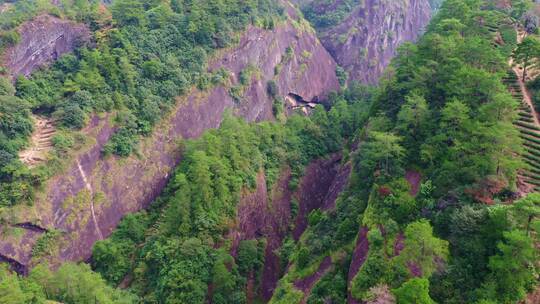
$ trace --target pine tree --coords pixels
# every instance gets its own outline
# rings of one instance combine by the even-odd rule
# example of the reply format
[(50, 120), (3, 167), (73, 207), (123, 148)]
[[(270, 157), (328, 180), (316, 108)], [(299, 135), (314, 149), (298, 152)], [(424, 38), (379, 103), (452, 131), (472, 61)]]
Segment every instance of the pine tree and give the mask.
[(540, 41), (536, 38), (528, 36), (518, 46), (514, 52), (513, 56), (515, 63), (521, 65), (523, 69), (522, 78), (524, 82), (526, 79), (528, 69), (534, 67), (538, 66), (538, 60), (540, 57)]

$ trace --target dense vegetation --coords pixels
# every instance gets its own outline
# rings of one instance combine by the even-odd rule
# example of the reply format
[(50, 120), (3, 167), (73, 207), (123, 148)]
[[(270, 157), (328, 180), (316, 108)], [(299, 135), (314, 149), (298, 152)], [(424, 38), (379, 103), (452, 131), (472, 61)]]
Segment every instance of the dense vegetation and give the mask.
[(29, 275), (25, 278), (18, 277), (12, 274), (6, 269), (5, 265), (0, 266), (0, 303), (7, 304), (38, 303), (52, 303), (46, 300), (57, 301), (61, 303), (107, 303), (124, 304), (135, 303), (136, 297), (126, 292), (117, 290), (111, 287), (97, 274), (93, 272), (88, 265), (84, 264), (78, 265), (67, 263), (60, 267), (57, 271), (51, 272), (47, 265), (40, 265), (33, 269)]
[[(533, 226), (538, 226), (540, 197), (536, 194), (508, 205), (509, 196), (515, 189), (516, 170), (524, 165), (514, 155), (521, 152), (521, 142), (513, 125), (518, 105), (501, 81), (508, 69), (507, 62), (511, 48), (493, 45), (494, 32), (507, 28), (510, 22), (507, 11), (498, 11), (486, 1), (447, 0), (443, 5), (425, 35), (417, 45), (404, 45), (392, 65), (394, 77), (382, 83), (368, 122), (361, 131), (363, 145), (353, 155), (354, 169), (349, 190), (342, 194), (335, 210), (327, 212), (314, 211), (310, 216), (310, 226), (291, 255), (289, 271), (274, 294), (272, 303), (297, 303), (304, 295), (293, 287), (293, 283), (314, 273), (325, 256), (331, 256), (334, 267), (317, 283), (307, 303), (345, 303), (347, 291), (347, 275), (358, 226), (368, 229), (369, 250), (365, 261), (349, 286), (352, 297), (365, 301), (394, 298), (400, 303), (515, 303), (538, 285), (537, 232), (532, 232)], [(417, 195), (412, 195), (410, 185), (404, 178), (406, 172), (419, 172), (424, 178)], [(505, 35), (507, 44), (515, 45), (515, 35)]]
[(338, 24), (346, 18), (355, 9), (360, 5), (365, 5), (365, 2), (354, 0), (336, 1), (318, 0), (310, 1), (303, 4), (301, 8), (303, 13), (308, 21), (317, 29), (321, 30)]
[[(489, 0), (445, 0), (424, 36), (416, 45), (406, 43), (390, 67), (389, 77), (385, 78), (377, 89), (354, 85), (330, 96), (330, 110), (318, 106), (309, 117), (294, 115), (282, 122), (247, 123), (228, 114), (218, 130), (209, 130), (200, 138), (183, 142), (183, 161), (175, 170), (165, 191), (148, 210), (126, 216), (109, 239), (95, 243), (91, 266), (64, 264), (56, 273), (48, 271), (46, 265), (35, 268), (27, 278), (20, 278), (0, 268), (0, 303), (39, 303), (46, 299), (65, 303), (246, 303), (248, 279), (256, 285), (251, 290), (257, 290), (264, 263), (265, 237), (239, 242), (235, 255), (229, 233), (236, 216), (239, 198), (257, 186), (257, 175), (264, 174), (268, 190), (288, 167), (292, 173), (289, 189), (295, 191), (307, 163), (340, 151), (353, 168), (347, 189), (338, 198), (334, 210), (315, 210), (308, 215), (308, 228), (297, 242), (292, 236), (293, 227), (282, 227), (289, 234), (278, 251), (282, 270), (285, 270), (270, 303), (300, 303), (304, 294), (293, 285), (315, 273), (327, 256), (332, 265), (315, 284), (307, 298), (307, 304), (347, 303), (348, 293), (359, 301), (375, 301), (383, 298), (397, 303), (516, 303), (539, 285), (540, 194), (534, 193), (518, 199), (517, 172), (527, 165), (518, 156), (523, 153), (522, 141), (514, 124), (519, 104), (502, 81), (508, 74), (508, 60), (516, 44), (514, 20), (523, 14), (522, 1), (515, 1), (514, 10), (500, 10)], [(77, 104), (83, 117), (93, 111), (117, 109), (122, 122), (119, 133), (110, 145), (111, 152), (128, 153), (135, 135), (148, 133), (154, 120), (142, 115), (152, 113), (144, 103), (156, 96), (157, 113), (173, 104), (154, 90), (162, 89), (175, 76), (168, 71), (170, 58), (192, 60), (190, 50), (205, 53), (215, 47), (193, 33), (188, 40), (201, 48), (185, 49), (177, 45), (161, 48), (156, 45), (164, 42), (145, 35), (146, 31), (156, 34), (166, 29), (149, 26), (160, 13), (147, 13), (156, 8), (146, 3), (132, 14), (132, 2), (118, 1), (113, 7), (114, 21), (124, 25), (110, 34), (111, 40), (94, 50), (82, 50), (76, 56), (68, 56), (30, 80), (20, 79), (17, 92), (8, 83), (0, 83), (0, 92), (12, 114), (0, 126), (13, 152), (22, 145), (31, 127), (27, 113), (36, 107), (57, 115), (77, 112), (63, 107)], [(118, 87), (100, 62), (113, 54), (122, 54), (112, 62), (120, 64), (126, 55), (126, 64), (135, 72), (131, 90), (123, 75), (116, 74)], [(216, 10), (211, 3), (224, 3), (219, 1), (171, 2), (172, 19), (185, 26), (183, 15), (187, 4), (206, 3), (200, 13)], [(186, 85), (202, 85), (213, 77), (204, 74), (203, 60), (182, 74)], [(350, 264), (355, 262), (353, 252), (357, 243), (368, 242), (364, 261), (350, 283), (348, 282)], [(53, 98), (45, 102), (54, 82), (70, 93), (61, 92), (59, 105)], [(264, 6), (265, 1), (259, 1), (256, 16), (266, 16), (274, 9)], [(120, 292), (109, 286), (128, 286), (129, 292)], [(111, 96), (110, 108), (100, 103)], [(230, 27), (239, 30), (249, 20)], [(521, 44), (513, 56), (519, 61)], [(101, 81), (84, 84), (87, 78)], [(151, 95), (139, 95), (142, 88)], [(196, 13), (191, 5), (189, 17)], [(109, 51), (111, 43), (119, 48)], [(230, 16), (239, 16), (233, 8)], [(292, 201), (293, 211), (299, 207)]]
[[(219, 130), (209, 131), (200, 139), (188, 142), (184, 151), (185, 157), (164, 194), (153, 206), (150, 211), (126, 217), (111, 238), (95, 245), (93, 255), (95, 269), (111, 282), (118, 283), (129, 273), (132, 277), (132, 288), (148, 302), (163, 302), (198, 303), (204, 302), (209, 284), (213, 286), (213, 303), (245, 303), (244, 287), (249, 272), (262, 270), (264, 240), (240, 242), (236, 261), (230, 254), (231, 244), (225, 236), (234, 217), (242, 188), (254, 188), (257, 173), (264, 172), (268, 186), (273, 185), (284, 166), (290, 167), (296, 179), (301, 175), (303, 166), (311, 160), (339, 150), (345, 137), (349, 137), (363, 120), (361, 112), (366, 113), (366, 103), (358, 100), (350, 105), (342, 101), (328, 113), (321, 107), (309, 118), (297, 116), (289, 118), (286, 124), (268, 123), (249, 125), (235, 118), (227, 118)], [(290, 183), (290, 187), (296, 187), (297, 182), (294, 178)]]
[[(96, 31), (97, 49), (80, 48), (75, 53), (64, 56), (50, 68), (35, 72), (29, 80), (21, 76), (16, 82), (16, 92), (11, 86), (8, 80), (0, 76), (0, 95), (2, 99), (2, 111), (13, 115), (0, 117), (0, 169), (0, 206), (8, 206), (32, 201), (34, 189), (58, 170), (58, 162), (54, 159), (45, 166), (31, 172), (22, 165), (17, 157), (18, 151), (25, 146), (32, 129), (29, 117), (30, 111), (54, 117), (65, 130), (76, 130), (82, 128), (92, 113), (115, 111), (117, 131), (103, 152), (128, 157), (135, 148), (139, 136), (150, 134), (155, 123), (175, 105), (175, 97), (187, 92), (193, 85), (202, 90), (227, 81), (229, 76), (227, 71), (219, 71), (210, 76), (206, 69), (206, 62), (215, 50), (234, 45), (236, 34), (250, 24), (270, 28), (282, 18), (282, 8), (274, 1), (267, 0), (233, 1), (173, 1), (169, 3), (157, 1), (118, 0), (110, 8), (112, 18), (106, 10), (101, 9), (98, 1), (76, 1), (61, 10), (45, 1), (20, 0), (9, 10), (1, 15), (0, 29), (6, 33), (12, 32), (13, 27), (41, 12), (48, 12), (66, 16), (89, 24)], [(73, 142), (73, 135), (68, 134), (67, 138), (58, 138), (60, 150), (70, 149), (64, 144)]]

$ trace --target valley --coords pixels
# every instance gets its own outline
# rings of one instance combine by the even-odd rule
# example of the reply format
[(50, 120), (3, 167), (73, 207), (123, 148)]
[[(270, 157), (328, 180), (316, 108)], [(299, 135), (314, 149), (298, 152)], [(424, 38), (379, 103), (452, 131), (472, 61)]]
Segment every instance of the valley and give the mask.
[(540, 132), (537, 72), (540, 53), (538, 4), (532, 1), (462, 0), (368, 0), (146, 1), (132, 0), (60, 2), (18, 0), (0, 5), (0, 303), (309, 303), (535, 303), (539, 280), (538, 227), (540, 211)]

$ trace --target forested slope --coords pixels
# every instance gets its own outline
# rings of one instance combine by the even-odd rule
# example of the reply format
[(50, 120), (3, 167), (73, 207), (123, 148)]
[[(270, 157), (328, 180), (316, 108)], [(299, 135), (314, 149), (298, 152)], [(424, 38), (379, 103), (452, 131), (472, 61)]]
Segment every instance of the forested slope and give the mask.
[[(284, 97), (293, 94), (309, 101), (323, 100), (328, 93), (339, 88), (334, 61), (320, 44), (310, 28), (289, 5), (273, 3), (242, 4), (242, 13), (238, 12), (240, 5), (225, 7), (209, 3), (200, 3), (200, 12), (211, 25), (197, 25), (191, 21), (195, 8), (186, 3), (176, 8), (163, 4), (140, 8), (141, 24), (120, 21), (125, 11), (122, 7), (131, 3), (118, 2), (111, 7), (114, 28), (99, 28), (94, 34), (99, 46), (95, 49), (84, 48), (63, 57), (49, 68), (37, 72), (29, 79), (20, 77), (16, 83), (16, 97), (6, 97), (6, 111), (16, 105), (21, 114), (12, 118), (25, 123), (25, 132), (10, 131), (14, 139), (5, 146), (9, 155), (3, 180), (4, 220), (4, 233), (0, 243), (0, 253), (25, 267), (42, 259), (33, 249), (42, 242), (51, 243), (47, 257), (62, 260), (82, 260), (90, 256), (92, 244), (110, 233), (123, 215), (146, 207), (161, 191), (181, 156), (180, 140), (200, 136), (205, 129), (218, 127), (226, 108), (249, 121), (258, 121), (283, 117), (288, 108), (284, 103)], [(28, 108), (38, 115), (53, 118), (58, 130), (52, 140), (54, 148), (47, 162), (28, 168), (12, 155), (27, 144), (25, 137), (30, 133)], [(149, 22), (155, 11), (161, 8), (171, 10), (168, 14), (161, 14), (160, 25)], [(227, 41), (219, 41), (227, 21), (232, 22)], [(207, 38), (195, 39), (196, 34), (185, 27), (189, 22)], [(73, 85), (74, 92), (67, 92), (62, 89)], [(112, 102), (116, 98), (122, 98), (122, 103)], [(128, 75), (130, 88), (125, 86)], [(56, 236), (50, 240), (48, 233)]]
[[(333, 60), (322, 71), (333, 76), (314, 78), (327, 86), (305, 84), (313, 77), (285, 77), (291, 69), (320, 72), (321, 66), (311, 62), (311, 50), (320, 50), (311, 30), (289, 5), (285, 13), (261, 0), (257, 12), (277, 22), (268, 28), (247, 22), (244, 38), (209, 61), (211, 78), (221, 74), (219, 67), (232, 71), (234, 86), (221, 83), (195, 89), (177, 105), (170, 118), (155, 123), (158, 129), (133, 152), (139, 155), (97, 163), (99, 168), (113, 173), (109, 178), (92, 180), (90, 189), (68, 201), (73, 210), (84, 215), (83, 206), (118, 211), (93, 189), (105, 189), (119, 176), (118, 185), (134, 176), (162, 172), (152, 166), (156, 160), (146, 156), (169, 147), (183, 159), (161, 182), (168, 184), (146, 210), (126, 215), (109, 238), (96, 242), (89, 264), (58, 263), (58, 253), (66, 252), (64, 238), (81, 239), (76, 229), (67, 234), (65, 229), (39, 231), (40, 225), (26, 226), (27, 233), (39, 234), (32, 249), (32, 263), (38, 264), (26, 278), (0, 268), (0, 303), (43, 303), (45, 299), (68, 303), (416, 303), (518, 303), (538, 287), (540, 194), (518, 186), (533, 157), (519, 132), (523, 94), (509, 81), (510, 61), (519, 61), (522, 45), (516, 39), (526, 10), (523, 1), (503, 2), (487, 0), (445, 0), (419, 42), (402, 46), (378, 88), (352, 84), (330, 94), (337, 84)], [(306, 111), (284, 110), (280, 97), (302, 104), (313, 97), (327, 95), (327, 103)], [(114, 113), (93, 117), (90, 126), (97, 132), (123, 132), (127, 126), (110, 124)], [(280, 51), (269, 58), (256, 51), (273, 41), (273, 35), (296, 41), (303, 51), (276, 42)], [(21, 83), (41, 86), (42, 73), (49, 80), (62, 75), (55, 66)], [(96, 169), (89, 170), (75, 157), (81, 189)], [(194, 15), (194, 7), (182, 1), (170, 3), (176, 14)], [(124, 146), (123, 137), (106, 145), (108, 138), (94, 135), (108, 152)], [(134, 29), (125, 35), (135, 35), (126, 51), (136, 57), (139, 39)], [(215, 114), (209, 127), (220, 128), (207, 130), (196, 122)], [(125, 118), (125, 122), (139, 121), (146, 110)], [(150, 83), (161, 89), (171, 74)], [(128, 183), (138, 188), (130, 192), (136, 200), (144, 184)], [(118, 173), (119, 168), (141, 168), (125, 176)], [(178, 133), (180, 129), (185, 140), (173, 142)], [(278, 119), (265, 122), (257, 121), (274, 115)], [(149, 13), (144, 19), (148, 23), (157, 15)], [(88, 227), (95, 228), (91, 217), (86, 217)], [(21, 101), (10, 96), (12, 108)], [(247, 64), (254, 58), (260, 59), (254, 67)], [(207, 2), (201, 13), (214, 8)], [(119, 216), (105, 211), (97, 216)], [(15, 90), (5, 84), (8, 96)], [(47, 261), (58, 271), (48, 271)], [(26, 108), (20, 109), (21, 116), (28, 115)], [(124, 200), (117, 194), (112, 203)], [(18, 240), (13, 234), (3, 240)], [(236, 92), (247, 98), (234, 99)]]
[[(418, 45), (405, 45), (391, 66), (394, 76), (382, 84), (371, 111), (373, 115), (362, 129), (359, 148), (353, 155), (353, 169), (349, 189), (341, 195), (334, 211), (315, 211), (310, 214), (310, 225), (291, 255), (289, 267), (273, 297), (271, 303), (322, 303), (329, 301), (339, 303), (394, 303), (516, 303), (538, 286), (538, 235), (531, 230), (539, 211), (540, 196), (536, 193), (519, 200), (516, 193), (516, 172), (525, 165), (515, 156), (522, 151), (518, 130), (512, 126), (519, 104), (508, 92), (502, 81), (509, 68), (507, 61), (516, 42), (516, 35), (504, 35), (505, 41), (495, 43), (500, 32), (504, 32), (513, 22), (509, 15), (516, 11), (498, 10), (487, 1), (445, 1)], [(358, 233), (348, 234), (355, 228)]]
[[(279, 170), (253, 170), (250, 174), (258, 187), (241, 196), (256, 201), (253, 211), (246, 211), (241, 198), (237, 218), (233, 212), (220, 232), (210, 233), (210, 244), (203, 241), (209, 223), (214, 223), (213, 206), (203, 212), (205, 222), (199, 222), (196, 210), (222, 193), (216, 180), (208, 190), (192, 193), (193, 178), (220, 178), (210, 167), (191, 169), (186, 165), (177, 170), (177, 181), (160, 202), (164, 206), (125, 221), (134, 227), (151, 226), (141, 248), (131, 251), (141, 239), (128, 233), (134, 229), (125, 227), (94, 249), (94, 266), (113, 282), (130, 282), (133, 289), (145, 299), (181, 299), (188, 302), (207, 297), (218, 303), (252, 301), (258, 292), (263, 299), (267, 292), (267, 267), (284, 275), (273, 294), (270, 303), (356, 303), (362, 301), (396, 301), (400, 303), (512, 303), (524, 298), (537, 284), (537, 234), (533, 231), (540, 201), (538, 193), (519, 199), (516, 186), (517, 171), (525, 165), (516, 155), (522, 151), (518, 130), (513, 125), (519, 105), (502, 82), (516, 37), (509, 34), (503, 48), (495, 42), (498, 33), (514, 23), (506, 12), (479, 2), (447, 1), (418, 45), (405, 45), (392, 65), (394, 76), (384, 82), (375, 94), (354, 87), (340, 95), (332, 96), (336, 106), (328, 115), (349, 121), (344, 114), (363, 104), (371, 104), (370, 116), (350, 123), (322, 123), (342, 131), (358, 126), (358, 131), (343, 134), (346, 140), (331, 150), (310, 148), (300, 154), (315, 158), (325, 154), (304, 154), (308, 151), (342, 151), (342, 167), (352, 166), (348, 187), (333, 204), (310, 204), (313, 200), (304, 200), (303, 187), (318, 183), (312, 179), (317, 161), (306, 167), (299, 183), (292, 179), (287, 190), (280, 183), (288, 178), (290, 162), (280, 162), (286, 168)], [(264, 228), (244, 220), (245, 213), (259, 221), (257, 210), (265, 209), (265, 202), (270, 205), (268, 218), (275, 212), (292, 220), (282, 220), (280, 249), (273, 249), (280, 261), (273, 261), (264, 247), (276, 240)], [(258, 174), (267, 174), (262, 191)], [(310, 120), (320, 122), (321, 112), (313, 114)], [(281, 197), (291, 199), (284, 212)], [(125, 252), (134, 252), (134, 259), (127, 260)], [(190, 268), (209, 269), (201, 273)], [(200, 148), (221, 146), (205, 144)], [(252, 230), (242, 231), (243, 224)], [(284, 196), (274, 197), (276, 190)], [(308, 225), (304, 229), (302, 216)], [(224, 159), (217, 163), (230, 163)]]

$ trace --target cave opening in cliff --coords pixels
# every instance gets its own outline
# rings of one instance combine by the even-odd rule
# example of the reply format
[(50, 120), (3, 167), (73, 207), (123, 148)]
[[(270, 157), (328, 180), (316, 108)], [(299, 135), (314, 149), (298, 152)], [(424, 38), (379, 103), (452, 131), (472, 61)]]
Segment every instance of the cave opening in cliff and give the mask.
[(295, 93), (289, 93), (286, 98), (287, 103), (292, 107), (294, 108), (307, 107), (314, 108), (318, 102), (318, 98), (316, 96), (313, 100), (309, 101), (303, 98), (302, 96)]

